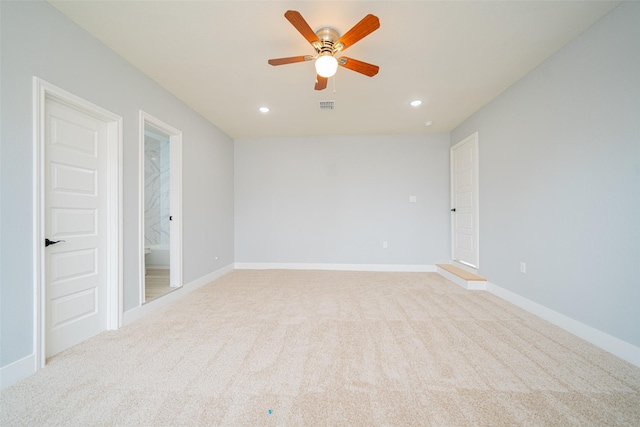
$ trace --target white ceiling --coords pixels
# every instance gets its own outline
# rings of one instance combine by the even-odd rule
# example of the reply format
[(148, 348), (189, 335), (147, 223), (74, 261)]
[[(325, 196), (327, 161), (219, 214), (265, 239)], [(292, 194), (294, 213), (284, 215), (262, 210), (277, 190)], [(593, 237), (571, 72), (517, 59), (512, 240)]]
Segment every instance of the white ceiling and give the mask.
[[(53, 5), (128, 61), (234, 138), (290, 136), (448, 132), (535, 67), (617, 5), (617, 1), (214, 1), (50, 1)], [(372, 79), (341, 67), (324, 91), (314, 91), (315, 71), (311, 62), (274, 67), (267, 64), (269, 58), (314, 54), (314, 50), (283, 16), (288, 9), (299, 10), (313, 30), (329, 25), (343, 34), (370, 12), (380, 18), (381, 28), (348, 49), (345, 55), (381, 66), (380, 72)], [(336, 110), (320, 111), (319, 100), (336, 100)], [(420, 107), (410, 107), (409, 102), (416, 98), (424, 101)], [(258, 111), (259, 106), (267, 106), (272, 110), (266, 114)], [(426, 128), (425, 121), (432, 121), (433, 125)]]

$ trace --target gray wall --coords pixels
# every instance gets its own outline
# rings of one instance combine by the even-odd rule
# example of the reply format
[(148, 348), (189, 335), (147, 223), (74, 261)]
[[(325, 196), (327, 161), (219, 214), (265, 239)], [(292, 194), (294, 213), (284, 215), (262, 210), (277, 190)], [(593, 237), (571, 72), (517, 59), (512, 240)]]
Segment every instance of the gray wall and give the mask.
[[(640, 265), (640, 3), (624, 3), (454, 130), (450, 141), (454, 144), (473, 132), (479, 130), (480, 186), (480, 273), (493, 283), (634, 345), (640, 346), (640, 277), (637, 272)], [(527, 262), (527, 274), (519, 273), (519, 261)]]
[(2, 72), (1, 79), (1, 201), (0, 230), (2, 234), (0, 285), (0, 367), (33, 353), (33, 252), (32, 241), (33, 203), (32, 76), (37, 76), (123, 117), (124, 121), (124, 292), (125, 310), (138, 306), (138, 143), (138, 113), (140, 109), (181, 130), (183, 136), (183, 179), (184, 282), (188, 283), (233, 262), (233, 142), (230, 138), (89, 35), (45, 2), (4, 2), (0, 3)]
[[(374, 264), (432, 264), (449, 260), (449, 134), (432, 134), (427, 135), (377, 136), (353, 136), (247, 139), (235, 141), (235, 158), (236, 262), (283, 263)], [(417, 196), (417, 203), (408, 203), (411, 195)], [(388, 249), (382, 249), (382, 241), (388, 241)]]

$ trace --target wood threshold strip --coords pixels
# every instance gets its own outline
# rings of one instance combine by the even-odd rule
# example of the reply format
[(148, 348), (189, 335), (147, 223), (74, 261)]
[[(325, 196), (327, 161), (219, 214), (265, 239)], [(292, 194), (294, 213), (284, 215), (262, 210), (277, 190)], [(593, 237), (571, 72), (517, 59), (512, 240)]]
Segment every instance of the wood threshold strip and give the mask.
[(436, 266), (453, 274), (467, 281), (487, 281), (487, 279), (469, 272), (463, 269), (450, 264), (436, 264)]

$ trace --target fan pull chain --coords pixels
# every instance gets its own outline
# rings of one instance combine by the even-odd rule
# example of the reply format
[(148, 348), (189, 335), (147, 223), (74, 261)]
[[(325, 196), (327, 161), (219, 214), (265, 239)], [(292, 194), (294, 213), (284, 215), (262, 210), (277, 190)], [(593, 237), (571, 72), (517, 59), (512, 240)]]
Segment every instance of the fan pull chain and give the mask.
[(336, 85), (337, 73), (336, 73), (333, 78), (333, 94), (336, 94)]

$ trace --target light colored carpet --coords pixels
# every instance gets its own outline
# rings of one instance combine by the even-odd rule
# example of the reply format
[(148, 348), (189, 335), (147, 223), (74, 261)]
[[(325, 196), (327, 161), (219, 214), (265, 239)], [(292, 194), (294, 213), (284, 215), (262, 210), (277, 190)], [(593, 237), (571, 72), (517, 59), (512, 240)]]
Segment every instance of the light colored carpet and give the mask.
[(433, 273), (384, 273), (270, 270), (266, 271), (235, 271), (192, 293), (172, 305), (120, 330), (103, 333), (52, 358), (43, 371), (1, 392), (1, 426), (28, 425), (228, 425), (232, 426), (291, 425), (301, 426), (354, 425), (443, 426), (640, 425), (640, 369), (617, 358), (483, 291), (466, 291)]

